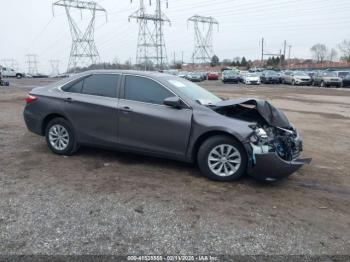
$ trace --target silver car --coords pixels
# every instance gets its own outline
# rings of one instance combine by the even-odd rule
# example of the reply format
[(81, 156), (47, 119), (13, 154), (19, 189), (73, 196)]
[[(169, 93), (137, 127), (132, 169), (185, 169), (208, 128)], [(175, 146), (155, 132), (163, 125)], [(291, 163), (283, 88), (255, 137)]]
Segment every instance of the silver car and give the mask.
[(258, 178), (272, 180), (288, 176), (311, 160), (299, 158), (303, 145), (301, 137), (282, 112), (266, 101), (253, 99), (223, 100), (197, 85), (182, 78), (165, 74), (130, 71), (89, 71), (45, 87), (35, 88), (29, 94), (24, 112), (25, 123), (30, 131), (45, 137), (49, 148), (56, 154), (70, 155), (78, 150), (80, 145), (85, 145), (138, 153), (190, 162), (196, 162), (203, 174), (214, 180), (225, 181), (238, 179), (247, 173)]
[(303, 72), (299, 71), (285, 71), (282, 77), (282, 83), (286, 84), (297, 85), (310, 85), (312, 84), (312, 80), (310, 76)]

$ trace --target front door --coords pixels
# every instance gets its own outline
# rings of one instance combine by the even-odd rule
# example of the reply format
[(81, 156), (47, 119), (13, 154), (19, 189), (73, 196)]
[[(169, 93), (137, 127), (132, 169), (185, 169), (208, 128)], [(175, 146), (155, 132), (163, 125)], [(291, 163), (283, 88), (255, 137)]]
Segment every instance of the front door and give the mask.
[(120, 101), (118, 106), (119, 114), (119, 125), (118, 140), (121, 145), (140, 150), (147, 151), (181, 157), (185, 155), (190, 135), (191, 127), (192, 111), (190, 108), (178, 109), (162, 105), (165, 98), (176, 96), (175, 94), (159, 83), (149, 78), (139, 76), (127, 75), (125, 76), (123, 97)]

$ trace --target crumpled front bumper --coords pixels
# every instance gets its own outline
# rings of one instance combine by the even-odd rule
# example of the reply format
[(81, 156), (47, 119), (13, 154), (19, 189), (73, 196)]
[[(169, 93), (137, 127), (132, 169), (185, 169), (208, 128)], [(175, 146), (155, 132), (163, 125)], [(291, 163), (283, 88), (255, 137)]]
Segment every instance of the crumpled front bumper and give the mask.
[(257, 178), (262, 178), (266, 180), (274, 180), (287, 177), (289, 176), (301, 168), (304, 164), (310, 164), (312, 158), (298, 158), (294, 160), (290, 161), (286, 161), (282, 159), (278, 156), (276, 152), (261, 154), (255, 154), (255, 164), (249, 165), (247, 173), (250, 175)]

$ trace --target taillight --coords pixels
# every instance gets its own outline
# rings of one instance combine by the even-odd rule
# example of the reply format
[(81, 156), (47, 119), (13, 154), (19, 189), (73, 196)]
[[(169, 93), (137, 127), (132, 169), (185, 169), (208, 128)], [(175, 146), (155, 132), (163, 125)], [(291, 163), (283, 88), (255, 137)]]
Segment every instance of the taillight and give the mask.
[(32, 103), (38, 99), (38, 98), (32, 95), (28, 95), (28, 96), (25, 100), (27, 104), (28, 104)]

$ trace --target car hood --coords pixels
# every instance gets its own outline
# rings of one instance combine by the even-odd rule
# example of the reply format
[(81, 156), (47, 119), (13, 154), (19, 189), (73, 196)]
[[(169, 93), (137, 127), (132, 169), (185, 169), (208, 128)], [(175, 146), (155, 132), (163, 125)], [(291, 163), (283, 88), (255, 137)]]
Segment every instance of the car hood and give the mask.
[(214, 106), (214, 110), (225, 108), (234, 107), (239, 105), (244, 106), (253, 106), (259, 114), (266, 122), (268, 124), (275, 127), (288, 128), (292, 127), (288, 119), (284, 113), (280, 110), (275, 107), (267, 101), (257, 99), (249, 98), (247, 99), (243, 98), (241, 99), (225, 100), (215, 104)]

